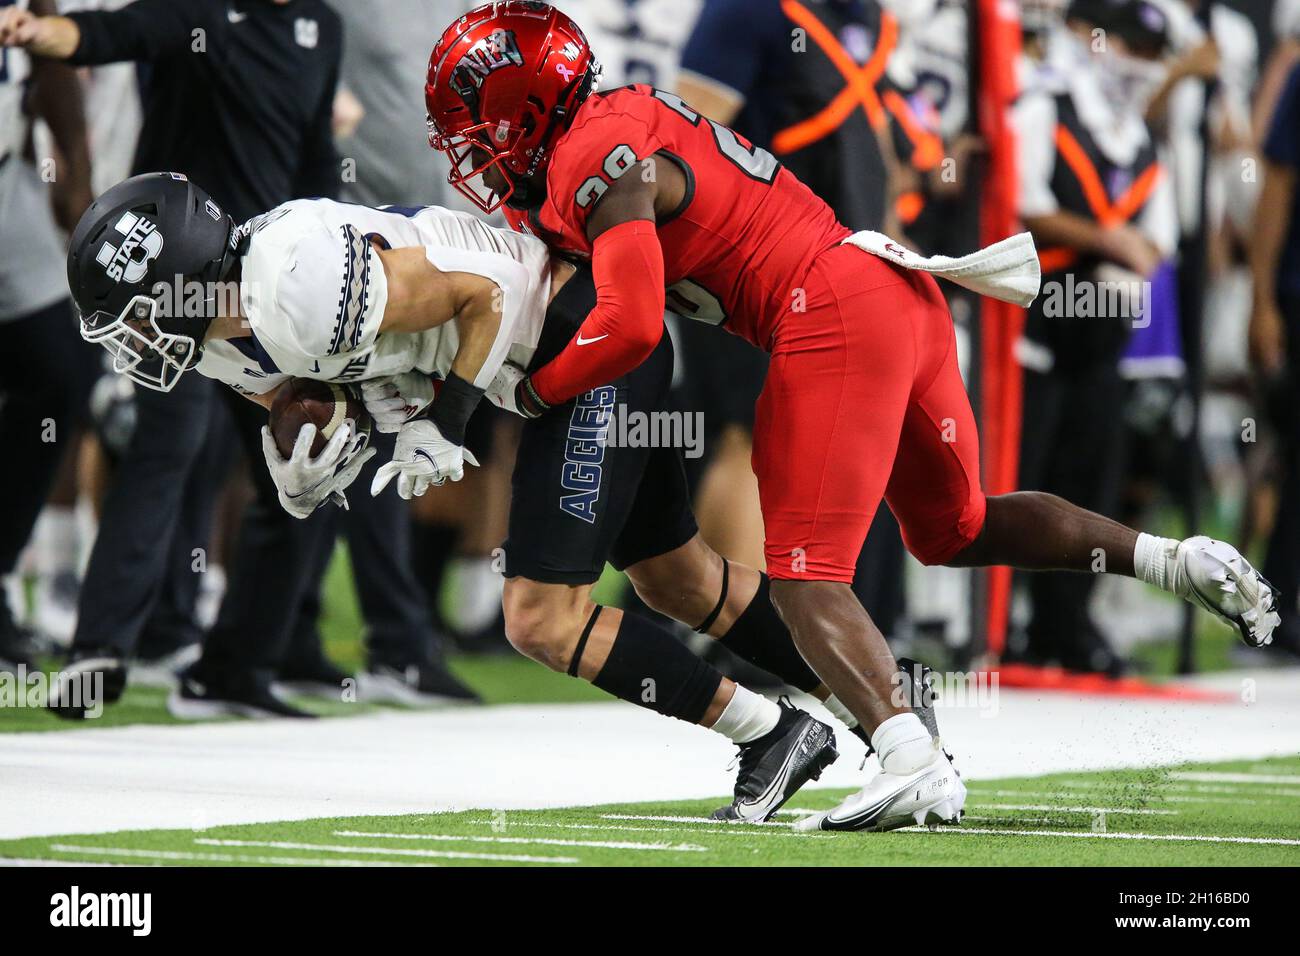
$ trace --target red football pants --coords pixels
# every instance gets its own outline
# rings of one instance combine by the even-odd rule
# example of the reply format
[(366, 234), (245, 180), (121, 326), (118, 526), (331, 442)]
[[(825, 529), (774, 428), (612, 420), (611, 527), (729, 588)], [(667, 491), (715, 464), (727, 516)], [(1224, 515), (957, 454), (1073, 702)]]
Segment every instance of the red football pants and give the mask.
[(862, 543), (883, 496), (898, 520), (906, 547), (925, 564), (943, 564), (975, 539), (985, 522), (985, 498), (980, 485), (977, 428), (958, 366), (952, 320), (936, 281), (926, 274), (896, 267), (855, 247), (841, 245), (820, 255), (807, 276), (802, 303), (797, 291), (776, 329), (769, 372), (756, 409), (753, 461), (765, 524), (767, 572), (775, 579), (851, 582)]

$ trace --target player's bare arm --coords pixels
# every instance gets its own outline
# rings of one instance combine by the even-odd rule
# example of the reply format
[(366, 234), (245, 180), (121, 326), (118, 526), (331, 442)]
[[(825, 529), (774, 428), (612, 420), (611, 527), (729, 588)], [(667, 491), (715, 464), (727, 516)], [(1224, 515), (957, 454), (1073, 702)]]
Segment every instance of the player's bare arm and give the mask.
[[(495, 281), (477, 274), (439, 271), (429, 260), (423, 248), (377, 249), (388, 284), (388, 297), (381, 331), (416, 334), (454, 320), (458, 335), (457, 351), (438, 398), (431, 403), (428, 419), (411, 420), (401, 425), (393, 460), (379, 469), (372, 483), (371, 494), (379, 494), (395, 476), (399, 476), (398, 493), (405, 498), (422, 495), (430, 485), (441, 485), (445, 479), (458, 480), (463, 476), (463, 462), (478, 463), (463, 446), (467, 423), (498, 368), (504, 314), (504, 291)], [(391, 381), (373, 384), (365, 394), (368, 406), (377, 410), (387, 405), (409, 406), (402, 383)]]
[(454, 321), (459, 335), (459, 344), (451, 371), (464, 380), (472, 383), (482, 372), (501, 329), (503, 293), (496, 283), (485, 277), (469, 273), (443, 272), (430, 263), (422, 248), (402, 248), (378, 251), (388, 282), (388, 299), (381, 328), (384, 332), (415, 333)]
[(376, 253), (382, 263), (389, 290), (381, 330), (391, 333), (412, 333), (436, 327), (450, 321), (479, 292), (494, 285), (489, 279), (464, 273), (445, 273), (431, 264), (421, 246), (392, 249), (377, 249)]
[[(55, 215), (60, 226), (70, 233), (92, 200), (90, 154), (83, 105), (82, 88), (73, 68), (52, 59), (36, 59), (32, 68), (31, 106), (34, 113), (45, 120), (53, 136), (61, 157), (58, 175), (52, 184), (52, 196)], [(54, 0), (32, 0), (31, 9), (38, 15), (55, 13)]]

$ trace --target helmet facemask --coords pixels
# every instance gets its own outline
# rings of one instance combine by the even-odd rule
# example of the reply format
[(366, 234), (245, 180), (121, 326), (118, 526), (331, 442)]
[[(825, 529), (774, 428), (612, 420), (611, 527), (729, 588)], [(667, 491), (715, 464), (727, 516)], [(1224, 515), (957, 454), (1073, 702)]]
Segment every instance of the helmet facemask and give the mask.
[[(477, 123), (448, 135), (439, 132), (431, 116), (428, 121), (430, 146), (447, 157), (450, 167), (447, 181), (471, 202), (486, 213), (494, 212), (513, 195), (518, 174), (511, 169), (511, 162), (519, 160), (515, 153), (526, 131), (505, 121)], [(489, 185), (486, 174), (493, 170), (505, 183), (504, 190), (498, 190)]]
[(155, 391), (171, 392), (184, 372), (194, 367), (202, 357), (202, 341), (192, 336), (163, 330), (158, 323), (158, 299), (144, 295), (136, 295), (118, 316), (101, 310), (82, 317), (80, 324), (81, 335), (86, 341), (100, 345), (107, 350), (112, 358), (114, 372), (125, 375), (137, 384)]

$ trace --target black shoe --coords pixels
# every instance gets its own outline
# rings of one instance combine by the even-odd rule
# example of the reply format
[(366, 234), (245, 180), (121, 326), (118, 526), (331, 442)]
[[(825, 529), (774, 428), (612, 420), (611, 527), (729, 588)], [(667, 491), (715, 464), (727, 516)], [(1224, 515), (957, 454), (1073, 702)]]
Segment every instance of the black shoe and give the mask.
[(359, 699), (368, 703), (392, 703), (412, 707), (427, 708), (480, 703), (482, 698), (452, 675), (442, 660), (402, 666), (374, 663), (358, 678)]
[(197, 642), (180, 646), (153, 656), (135, 656), (129, 662), (132, 683), (141, 686), (170, 689), (177, 687), (179, 675), (201, 658), (201, 644)]
[(256, 676), (243, 673), (219, 674), (205, 674), (199, 664), (188, 669), (180, 675), (179, 687), (169, 697), (167, 704), (169, 713), (182, 720), (200, 720), (226, 716), (240, 716), (258, 719), (281, 717), (286, 718), (313, 719), (314, 715), (288, 704), (274, 693), (269, 681)]
[(87, 719), (89, 711), (96, 711), (103, 705), (113, 704), (119, 701), (126, 687), (128, 670), (125, 661), (114, 652), (88, 648), (73, 651), (67, 663), (54, 675), (47, 704), (48, 709), (61, 718), (72, 720)]
[(287, 694), (333, 700), (341, 700), (347, 682), (352, 679), (352, 675), (345, 673), (322, 656), (314, 660), (295, 662), (282, 667), (276, 679), (275, 686)]
[(16, 672), (20, 664), (29, 672), (37, 669), (36, 659), (41, 651), (39, 640), (33, 631), (14, 622), (0, 599), (0, 671)]
[(781, 716), (775, 728), (763, 736), (739, 747), (739, 770), (732, 804), (715, 810), (711, 815), (711, 819), (759, 823), (765, 822), (797, 791), (809, 780), (818, 780), (822, 771), (837, 759), (834, 733), (830, 727), (795, 707), (785, 698), (780, 698)]
[(26, 643), (16, 639), (10, 639), (8, 635), (0, 634), (0, 672), (16, 672), (20, 666), (30, 672), (36, 669), (36, 665)]

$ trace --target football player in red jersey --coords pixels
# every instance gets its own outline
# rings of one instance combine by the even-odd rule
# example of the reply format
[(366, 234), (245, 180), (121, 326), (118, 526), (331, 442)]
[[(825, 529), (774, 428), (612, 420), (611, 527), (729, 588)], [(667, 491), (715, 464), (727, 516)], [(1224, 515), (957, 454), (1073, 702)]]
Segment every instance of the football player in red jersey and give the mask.
[[(451, 159), (450, 182), (486, 212), (500, 208), (514, 227), (542, 237), (556, 253), (591, 261), (598, 301), (567, 345), (547, 363), (517, 377), (512, 408), (537, 417), (639, 366), (660, 344), (665, 306), (686, 317), (723, 325), (773, 356), (756, 412), (753, 465), (760, 485), (771, 598), (803, 657), (871, 738), (883, 772), (829, 813), (809, 817), (800, 826), (824, 829), (876, 829), (905, 823), (955, 819), (966, 792), (949, 761), (896, 691), (891, 651), (849, 588), (856, 556), (882, 497), (889, 501), (910, 551), (923, 563), (1111, 572), (1135, 576), (1194, 601), (1234, 624), (1248, 644), (1266, 644), (1277, 621), (1273, 591), (1233, 547), (1199, 536), (1182, 542), (1145, 535), (1047, 494), (1030, 491), (987, 498), (980, 488), (977, 428), (959, 372), (951, 320), (934, 278), (846, 243), (851, 235), (826, 206), (769, 154), (670, 94), (640, 85), (596, 93), (598, 65), (578, 25), (547, 4), (509, 0), (474, 9), (449, 27), (433, 50), (426, 89), (431, 144)], [(557, 654), (572, 656), (590, 599), (584, 593), (554, 596)]]

